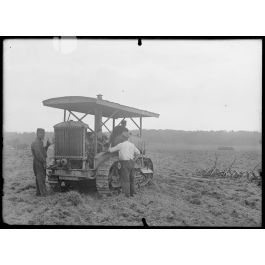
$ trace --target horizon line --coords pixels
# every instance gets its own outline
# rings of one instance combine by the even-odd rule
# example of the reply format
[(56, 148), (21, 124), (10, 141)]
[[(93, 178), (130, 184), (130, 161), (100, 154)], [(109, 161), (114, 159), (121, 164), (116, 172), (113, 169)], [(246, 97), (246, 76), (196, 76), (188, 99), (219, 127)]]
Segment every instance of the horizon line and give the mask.
[[(173, 131), (192, 132), (236, 132), (243, 132), (258, 133), (262, 133), (262, 131), (254, 130), (187, 130), (177, 129), (179, 130), (173, 129), (141, 129), (144, 131), (152, 130), (159, 131), (164, 131), (168, 130)], [(36, 133), (36, 131), (7, 131), (3, 130), (3, 133)], [(45, 132), (49, 133), (53, 133), (55, 131), (46, 131), (45, 129)], [(132, 129), (134, 130), (129, 130), (132, 131), (137, 131), (137, 129)]]

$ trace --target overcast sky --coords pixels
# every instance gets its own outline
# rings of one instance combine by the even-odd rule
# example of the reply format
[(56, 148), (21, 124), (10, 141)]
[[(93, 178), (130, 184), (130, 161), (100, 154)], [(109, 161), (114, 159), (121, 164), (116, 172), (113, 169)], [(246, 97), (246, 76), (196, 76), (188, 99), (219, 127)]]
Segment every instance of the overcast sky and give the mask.
[[(197, 40), (163, 40), (143, 41), (143, 46), (138, 46), (136, 40), (31, 40), (5, 40), (4, 45), (4, 130), (21, 132), (28, 131), (35, 131), (37, 127), (42, 127), (49, 131), (53, 131), (53, 125), (62, 121), (64, 111), (43, 106), (42, 101), (49, 98), (65, 96), (82, 96), (95, 97), (99, 93), (103, 94), (103, 99), (161, 114), (159, 118), (145, 118), (142, 125), (147, 129), (206, 130), (238, 130), (261, 131), (261, 53), (262, 45), (260, 40), (219, 40), (215, 41)], [(133, 125), (129, 123), (129, 129), (136, 129)], [(92, 118), (88, 118), (86, 122), (91, 122)]]

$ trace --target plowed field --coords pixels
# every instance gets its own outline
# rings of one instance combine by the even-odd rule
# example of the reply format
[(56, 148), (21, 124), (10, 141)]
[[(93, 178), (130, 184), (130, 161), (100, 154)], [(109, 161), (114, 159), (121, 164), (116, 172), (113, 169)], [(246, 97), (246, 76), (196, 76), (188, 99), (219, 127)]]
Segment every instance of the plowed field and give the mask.
[[(214, 155), (216, 151), (210, 150), (168, 150), (166, 148), (147, 153), (153, 161), (155, 168), (154, 180), (151, 184), (139, 190), (134, 198), (126, 198), (122, 195), (117, 195), (110, 197), (100, 198), (96, 192), (90, 191), (83, 193), (76, 191), (57, 193), (50, 192), (48, 196), (43, 198), (35, 196), (35, 181), (32, 169), (32, 158), (29, 150), (19, 150), (5, 149), (3, 155), (3, 175), (4, 181), (3, 214), (4, 222), (8, 224), (39, 225), (96, 225), (143, 226), (142, 218), (145, 218), (148, 226), (226, 226), (257, 227), (261, 225), (261, 186), (256, 182), (243, 177), (232, 178), (211, 176), (205, 177), (198, 175), (197, 170), (211, 168), (214, 163)], [(218, 151), (217, 169), (226, 168), (236, 155), (236, 159), (233, 169), (240, 171), (252, 170), (261, 160), (261, 151), (247, 150), (245, 151)]]

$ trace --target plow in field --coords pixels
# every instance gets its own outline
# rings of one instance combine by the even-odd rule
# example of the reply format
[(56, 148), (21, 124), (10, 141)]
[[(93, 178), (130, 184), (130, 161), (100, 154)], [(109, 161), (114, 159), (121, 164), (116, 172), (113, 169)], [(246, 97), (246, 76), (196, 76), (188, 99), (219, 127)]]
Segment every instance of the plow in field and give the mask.
[(215, 158), (213, 166), (209, 168), (205, 169), (200, 169), (196, 171), (196, 174), (200, 176), (200, 177), (211, 178), (209, 177), (216, 178), (234, 178), (232, 179), (239, 178), (244, 178), (251, 182), (255, 182), (259, 186), (261, 186), (261, 162), (255, 165), (255, 167), (251, 170), (245, 171), (241, 171), (234, 169), (233, 168), (234, 165), (236, 161), (236, 155), (230, 165), (224, 169), (218, 169), (217, 166), (218, 158), (217, 154), (215, 154)]

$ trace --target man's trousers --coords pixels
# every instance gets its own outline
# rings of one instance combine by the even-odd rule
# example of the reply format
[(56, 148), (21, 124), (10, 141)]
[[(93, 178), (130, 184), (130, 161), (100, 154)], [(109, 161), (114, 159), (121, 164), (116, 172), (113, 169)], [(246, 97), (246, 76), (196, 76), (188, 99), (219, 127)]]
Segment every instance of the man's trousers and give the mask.
[(45, 181), (46, 179), (46, 171), (42, 163), (39, 162), (35, 160), (33, 162), (33, 168), (34, 174), (36, 178), (36, 195), (39, 196), (45, 196), (47, 194)]
[(134, 161), (132, 160), (128, 160), (124, 161), (120, 161), (121, 165), (120, 174), (121, 172), (121, 184), (122, 190), (126, 197), (133, 196), (136, 192), (135, 193), (134, 175)]

